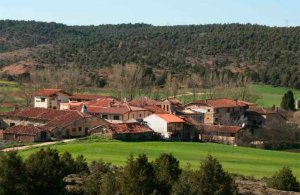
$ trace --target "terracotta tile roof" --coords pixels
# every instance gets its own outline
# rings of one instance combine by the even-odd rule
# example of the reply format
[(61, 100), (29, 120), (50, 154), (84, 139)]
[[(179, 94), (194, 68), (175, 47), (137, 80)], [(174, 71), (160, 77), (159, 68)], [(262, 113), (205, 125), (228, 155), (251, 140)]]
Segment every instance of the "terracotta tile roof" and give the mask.
[(185, 121), (179, 117), (172, 114), (156, 114), (156, 115), (164, 120), (168, 123), (182, 123)]
[(18, 110), (2, 114), (2, 116), (13, 117), (24, 118), (43, 122), (45, 123), (47, 128), (52, 129), (58, 127), (63, 127), (67, 125), (80, 119), (83, 119), (87, 117), (90, 117), (90, 115), (85, 114), (78, 111), (70, 110), (58, 110), (42, 108), (28, 108), (30, 109)]
[(120, 124), (110, 124), (109, 126), (113, 133), (121, 134), (126, 133), (140, 133), (151, 132), (153, 131), (149, 128), (141, 124), (135, 123), (124, 123)]
[(91, 100), (102, 99), (113, 98), (109, 96), (94, 95), (92, 94), (75, 94), (69, 97), (71, 99), (82, 100), (87, 100), (85, 101)]
[(255, 112), (263, 115), (272, 114), (276, 114), (277, 112), (273, 110), (262, 108), (264, 107), (256, 106), (250, 106), (247, 110), (247, 112)]
[(206, 132), (212, 132), (229, 133), (236, 133), (238, 132), (243, 128), (238, 126), (233, 126), (217, 125), (201, 124), (198, 126), (200, 127)]
[(206, 105), (215, 108), (222, 108), (239, 107), (247, 107), (248, 105), (242, 101), (229, 99), (223, 98), (219, 99), (216, 99), (200, 100), (195, 101), (190, 104), (195, 104)]
[(159, 107), (154, 105), (149, 105), (151, 106), (145, 106), (144, 108), (152, 112), (152, 113), (159, 114), (166, 114), (170, 113), (166, 111)]
[(5, 134), (9, 134), (24, 135), (35, 136), (40, 132), (44, 130), (41, 127), (37, 127), (32, 125), (25, 126), (21, 125), (19, 125), (17, 126), (10, 127), (8, 128), (4, 131), (3, 132), (4, 136)]
[(175, 98), (168, 98), (166, 99), (172, 103), (172, 104), (177, 105), (182, 105), (182, 102), (179, 100)]
[(116, 100), (112, 98), (107, 98), (103, 99), (100, 99), (94, 100), (87, 102), (86, 101), (86, 106), (89, 107), (93, 106), (94, 107), (106, 107), (117, 106), (119, 103), (120, 105), (119, 101)]
[(42, 89), (40, 90), (39, 90), (35, 92), (35, 96), (48, 96), (46, 97), (55, 95), (60, 92), (62, 93), (66, 93), (64, 92), (60, 89)]

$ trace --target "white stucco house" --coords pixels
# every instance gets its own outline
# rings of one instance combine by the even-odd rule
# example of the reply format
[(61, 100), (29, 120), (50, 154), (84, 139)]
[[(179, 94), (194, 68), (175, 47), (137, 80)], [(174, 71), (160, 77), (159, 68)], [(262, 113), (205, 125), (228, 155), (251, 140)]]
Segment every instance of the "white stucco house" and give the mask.
[(172, 138), (173, 135), (179, 134), (183, 131), (184, 121), (184, 120), (179, 117), (172, 114), (152, 114), (152, 115), (145, 117), (144, 120), (149, 127), (155, 132), (160, 133), (163, 137), (167, 139)]
[(43, 108), (60, 109), (60, 103), (65, 103), (69, 102), (69, 94), (60, 89), (42, 89), (38, 91), (37, 91), (34, 96), (34, 107), (39, 108)]

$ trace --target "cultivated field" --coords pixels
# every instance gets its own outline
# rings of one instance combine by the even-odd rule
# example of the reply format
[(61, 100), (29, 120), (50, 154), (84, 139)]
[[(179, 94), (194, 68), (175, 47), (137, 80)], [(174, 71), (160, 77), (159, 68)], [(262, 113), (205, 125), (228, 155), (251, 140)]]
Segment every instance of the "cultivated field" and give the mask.
[[(130, 153), (136, 154), (145, 153), (152, 160), (157, 157), (162, 153), (171, 153), (180, 160), (181, 166), (185, 167), (189, 162), (192, 168), (196, 168), (200, 165), (200, 161), (207, 155), (210, 154), (216, 157), (222, 164), (227, 171), (257, 178), (268, 177), (283, 166), (289, 166), (297, 177), (300, 178), (300, 154), (287, 152), (274, 151), (230, 146), (210, 143), (164, 142), (132, 142), (110, 141), (104, 141), (92, 139), (90, 140), (83, 140), (65, 144), (58, 144), (50, 147), (56, 148), (61, 152), (69, 151), (72, 155), (76, 156), (81, 154), (85, 156), (88, 162), (101, 159), (116, 165), (124, 165)], [(20, 152), (25, 159), (31, 153), (38, 150), (37, 148)]]

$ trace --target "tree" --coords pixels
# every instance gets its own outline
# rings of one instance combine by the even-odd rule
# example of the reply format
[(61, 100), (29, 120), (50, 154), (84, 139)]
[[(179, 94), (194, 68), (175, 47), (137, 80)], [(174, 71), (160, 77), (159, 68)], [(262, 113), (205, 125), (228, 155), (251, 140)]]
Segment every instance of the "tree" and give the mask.
[(295, 110), (295, 101), (293, 92), (290, 90), (286, 93), (285, 93), (282, 99), (281, 104), (281, 108), (287, 110)]
[(140, 154), (135, 160), (132, 155), (129, 158), (123, 172), (121, 176), (121, 193), (124, 194), (138, 195), (143, 194), (149, 194), (153, 193), (155, 186), (155, 176), (153, 166), (148, 161), (148, 157), (144, 154)]
[(179, 177), (177, 181), (173, 186), (172, 189), (172, 194), (179, 195), (194, 195), (198, 194), (199, 186), (197, 186), (195, 172), (190, 169), (190, 167), (186, 168), (188, 169), (183, 170)]
[(90, 166), (90, 174), (86, 177), (85, 177), (83, 185), (83, 192), (86, 194), (95, 195), (93, 194), (106, 195), (115, 194), (117, 193), (119, 188), (119, 184), (117, 178), (117, 174), (118, 174), (116, 169), (114, 169), (110, 163), (106, 163), (101, 160), (99, 161), (93, 161)]
[(300, 190), (300, 184), (297, 180), (296, 178), (293, 174), (291, 169), (287, 167), (283, 167), (282, 169), (275, 173), (272, 177), (267, 183), (269, 187), (274, 188), (279, 190), (294, 191), (299, 192)]
[(232, 179), (228, 173), (223, 170), (222, 166), (218, 161), (217, 159), (212, 157), (213, 156), (208, 155), (206, 159), (202, 162), (200, 168), (196, 173), (197, 182), (199, 186), (199, 194), (207, 195), (228, 194), (228, 195), (233, 194), (237, 194), (237, 189), (233, 179)]
[(0, 153), (0, 194), (8, 195), (13, 194), (25, 194), (26, 188), (27, 188), (26, 183), (26, 177), (25, 166), (21, 156), (20, 156), (15, 152), (9, 152), (9, 153), (1, 155)]
[(156, 187), (157, 191), (161, 194), (170, 194), (173, 185), (177, 180), (181, 174), (181, 170), (179, 166), (179, 161), (171, 154), (161, 154), (159, 158), (157, 158), (154, 162), (154, 166), (156, 183)]
[(25, 162), (26, 169), (27, 175), (27, 192), (33, 195), (38, 194), (36, 195), (43, 194), (47, 195), (54, 194), (63, 194), (65, 191), (65, 185), (63, 179), (66, 175), (64, 163), (60, 159), (60, 157), (57, 150), (51, 149), (49, 148), (45, 150), (43, 148), (39, 151), (30, 155), (28, 159)]

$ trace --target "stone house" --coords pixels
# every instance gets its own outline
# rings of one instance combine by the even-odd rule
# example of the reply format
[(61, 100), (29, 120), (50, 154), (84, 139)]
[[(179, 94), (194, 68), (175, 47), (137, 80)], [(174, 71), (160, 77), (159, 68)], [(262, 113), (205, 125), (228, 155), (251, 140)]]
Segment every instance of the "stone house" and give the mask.
[(87, 114), (72, 110), (57, 110), (41, 108), (31, 108), (23, 110), (18, 110), (6, 113), (0, 113), (0, 128), (6, 129), (10, 127), (17, 126), (30, 126), (32, 125), (36, 127), (41, 128), (50, 132), (53, 137), (59, 138), (63, 138), (80, 137), (88, 135), (89, 129), (94, 127), (90, 124), (93, 124), (95, 120), (101, 120)]
[(201, 124), (197, 126), (200, 132), (200, 137), (199, 137), (201, 141), (210, 142), (222, 143), (227, 144), (236, 145), (237, 143), (238, 136), (238, 132), (243, 128), (239, 126), (232, 126), (204, 124)]
[(144, 117), (144, 122), (155, 132), (159, 133), (164, 138), (168, 139), (172, 139), (177, 137), (181, 137), (181, 134), (183, 130), (185, 121), (181, 118), (172, 114), (153, 114), (149, 116), (148, 115), (145, 119)]
[(263, 108), (264, 107), (256, 106), (250, 106), (245, 113), (245, 115), (247, 119), (247, 124), (245, 124), (249, 127), (255, 128), (259, 128), (263, 127), (267, 124), (272, 122), (273, 121), (279, 121), (286, 122), (286, 118), (281, 114), (277, 111)]
[(17, 126), (10, 127), (3, 131), (3, 139), (7, 141), (12, 141), (24, 143), (37, 142), (47, 141), (51, 140), (51, 136), (49, 131), (45, 130), (44, 131), (42, 127), (36, 127), (32, 125), (25, 126), (21, 125), (17, 125)]
[[(242, 101), (223, 98), (219, 99), (217, 99), (201, 100), (195, 101), (184, 106), (181, 112), (186, 113), (188, 114), (189, 112), (195, 114), (199, 114), (197, 115), (201, 118), (199, 120), (203, 120), (203, 124), (208, 124), (231, 125), (242, 125), (245, 121), (245, 112), (249, 106), (247, 103)], [(203, 119), (201, 117), (203, 116)]]
[(63, 91), (64, 90), (58, 89), (40, 89), (42, 90), (38, 90), (34, 95), (34, 107), (37, 108), (43, 108), (60, 109), (60, 104), (69, 102), (69, 98), (70, 94)]

